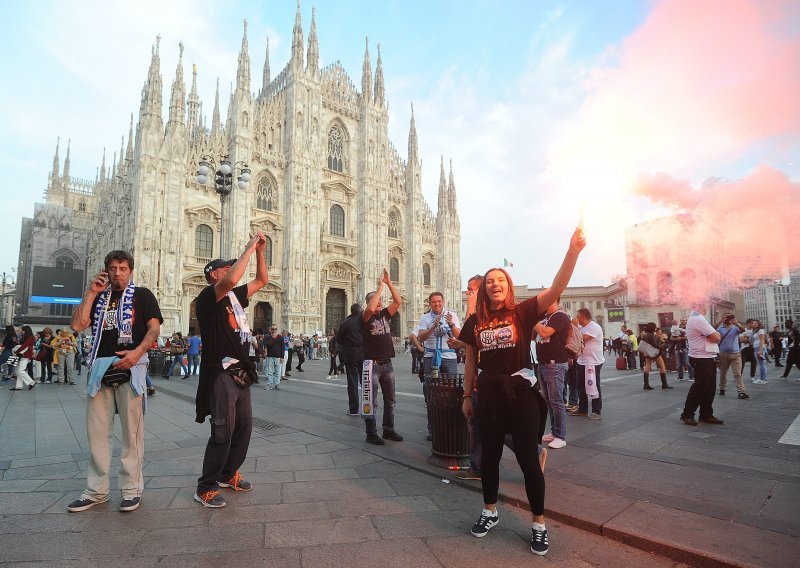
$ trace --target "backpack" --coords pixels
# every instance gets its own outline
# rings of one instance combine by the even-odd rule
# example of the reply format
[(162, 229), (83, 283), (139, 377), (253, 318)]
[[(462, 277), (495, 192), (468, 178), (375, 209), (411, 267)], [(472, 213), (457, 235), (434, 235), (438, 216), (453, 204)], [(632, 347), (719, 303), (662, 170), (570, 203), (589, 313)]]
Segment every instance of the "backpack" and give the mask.
[[(565, 348), (572, 357), (578, 357), (583, 353), (585, 345), (583, 335), (577, 325), (573, 324), (570, 318), (570, 323), (565, 340)], [(565, 311), (559, 309), (552, 313), (550, 317), (554, 314), (560, 312), (567, 315)], [(549, 316), (545, 324), (546, 326), (549, 321)]]

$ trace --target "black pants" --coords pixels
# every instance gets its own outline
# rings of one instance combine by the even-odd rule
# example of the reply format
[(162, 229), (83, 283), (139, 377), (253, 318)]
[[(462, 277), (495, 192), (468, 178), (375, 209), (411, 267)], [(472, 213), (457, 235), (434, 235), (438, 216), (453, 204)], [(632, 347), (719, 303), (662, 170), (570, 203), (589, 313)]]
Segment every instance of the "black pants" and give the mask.
[(328, 375), (331, 375), (338, 374), (338, 371), (336, 362), (336, 358), (337, 358), (336, 354), (331, 354), (330, 357), (330, 366), (329, 370)]
[(361, 374), (363, 366), (363, 362), (359, 361), (360, 362), (349, 362), (343, 363), (346, 371), (347, 379), (348, 405), (350, 413), (358, 413), (359, 409), (359, 386), (361, 378)]
[(286, 355), (287, 355), (287, 363), (286, 367), (285, 372), (290, 372), (292, 368), (292, 362), (294, 351), (293, 349), (289, 349)]
[(305, 361), (306, 358), (304, 353), (303, 350), (299, 350), (301, 351), (296, 351), (295, 354), (298, 358), (296, 368), (298, 371), (302, 371), (302, 365)]
[(800, 370), (800, 347), (791, 347), (788, 351), (786, 360), (785, 364), (785, 368), (782, 377), (787, 378), (793, 365), (796, 365)]
[(502, 455), (505, 435), (508, 431), (512, 437), (516, 457), (524, 476), (526, 492), (531, 510), (534, 515), (544, 514), (545, 480), (538, 462), (538, 445), (543, 427), (540, 422), (540, 397), (527, 380), (517, 377), (511, 378), (515, 398), (511, 399), (503, 391), (500, 378), (482, 373), (479, 377), (478, 420), (481, 445), (481, 477), (484, 504), (496, 504), (499, 484), (499, 463)]
[(755, 377), (755, 373), (757, 362), (754, 353), (753, 347), (748, 346), (741, 350), (742, 363), (742, 367), (743, 373), (745, 365), (749, 362), (750, 364), (750, 377), (753, 378)]
[(197, 492), (200, 493), (218, 488), (217, 482), (230, 479), (245, 461), (249, 445), (253, 423), (250, 387), (240, 388), (227, 372), (222, 372), (215, 380), (210, 398), (211, 416), (211, 434), (205, 452), (202, 474), (198, 481)]
[(775, 365), (776, 367), (780, 366), (781, 362), (780, 360), (782, 356), (782, 346), (778, 345), (776, 345), (773, 349), (773, 354), (775, 358)]
[(695, 411), (699, 408), (699, 416), (700, 420), (709, 418), (713, 416), (713, 402), (716, 392), (716, 363), (714, 358), (697, 358), (689, 357), (689, 362), (693, 369), (695, 382), (691, 386), (687, 395), (683, 412), (681, 416), (688, 418), (693, 418)]

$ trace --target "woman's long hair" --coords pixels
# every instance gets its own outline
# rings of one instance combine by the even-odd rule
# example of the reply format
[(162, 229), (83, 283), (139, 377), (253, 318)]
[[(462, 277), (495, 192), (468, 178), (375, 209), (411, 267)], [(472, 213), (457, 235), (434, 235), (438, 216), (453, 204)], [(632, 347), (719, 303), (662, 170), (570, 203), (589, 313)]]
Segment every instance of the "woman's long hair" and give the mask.
[(21, 327), (23, 335), (22, 340), (23, 344), (28, 338), (33, 338), (34, 335), (30, 326), (26, 325)]
[(476, 314), (478, 322), (482, 324), (490, 321), (491, 317), (489, 313), (490, 300), (486, 290), (486, 281), (489, 273), (496, 271), (502, 272), (506, 277), (508, 285), (508, 292), (502, 307), (509, 309), (513, 309), (517, 302), (516, 301), (513, 282), (511, 277), (505, 269), (501, 268), (490, 268), (484, 275), (482, 283), (478, 291)]

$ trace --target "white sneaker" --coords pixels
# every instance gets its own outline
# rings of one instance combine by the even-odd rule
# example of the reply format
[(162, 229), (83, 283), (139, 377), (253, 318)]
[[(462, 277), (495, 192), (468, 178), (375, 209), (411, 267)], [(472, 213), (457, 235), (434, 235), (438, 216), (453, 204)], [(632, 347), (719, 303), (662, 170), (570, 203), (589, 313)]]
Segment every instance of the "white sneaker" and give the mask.
[(551, 442), (555, 439), (554, 438), (553, 434), (544, 434), (546, 435), (542, 436), (542, 442), (545, 443)]
[(553, 449), (559, 449), (564, 447), (567, 445), (566, 441), (560, 438), (554, 438), (547, 446)]
[(331, 379), (332, 377), (332, 375), (328, 375), (327, 377), (326, 375), (326, 379)]

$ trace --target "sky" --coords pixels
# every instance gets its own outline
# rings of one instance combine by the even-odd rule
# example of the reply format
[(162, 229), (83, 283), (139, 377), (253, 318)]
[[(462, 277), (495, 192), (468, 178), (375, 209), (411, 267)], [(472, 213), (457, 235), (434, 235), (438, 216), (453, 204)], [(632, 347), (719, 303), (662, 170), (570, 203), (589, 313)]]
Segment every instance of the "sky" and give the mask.
[[(463, 279), (509, 260), (515, 284), (549, 285), (558, 269), (574, 227), (583, 219), (588, 243), (575, 271), (572, 285), (603, 285), (626, 271), (624, 229), (638, 222), (720, 200), (699, 198), (718, 187), (739, 187), (739, 199), (758, 208), (745, 230), (775, 231), (770, 215), (781, 203), (757, 195), (789, 195), (782, 219), (799, 219), (800, 161), (800, 3), (789, 0), (682, 0), (394, 1), (320, 0), (315, 6), (322, 67), (339, 59), (358, 87), (367, 36), (373, 68), (380, 43), (390, 112), (390, 138), (404, 156), (413, 102), (423, 168), (423, 191), (435, 212), (440, 158), (453, 164), (462, 234), (461, 263)], [(132, 112), (136, 118), (155, 36), (160, 35), (165, 116), (178, 57), (178, 42), (184, 42), (184, 74), (189, 88), (192, 64), (197, 64), (199, 93), (209, 123), (217, 77), (220, 83), (223, 117), (241, 43), (243, 20), (247, 18), (253, 92), (259, 91), (267, 37), (273, 78), (288, 63), (296, 5), (295, 0), (213, 2), (200, 0), (74, 1), (4, 1), (3, 20), (13, 22), (0, 38), (6, 80), (0, 95), (0, 169), (14, 172), (0, 188), (9, 245), (0, 250), (0, 273), (16, 267), (21, 218), (32, 215), (34, 202), (42, 200), (58, 137), (62, 163), (71, 138), (71, 174), (94, 180), (105, 148), (109, 161), (127, 135)], [(312, 3), (301, 2), (304, 35), (310, 30)], [(665, 199), (660, 191), (665, 186), (698, 199)]]

